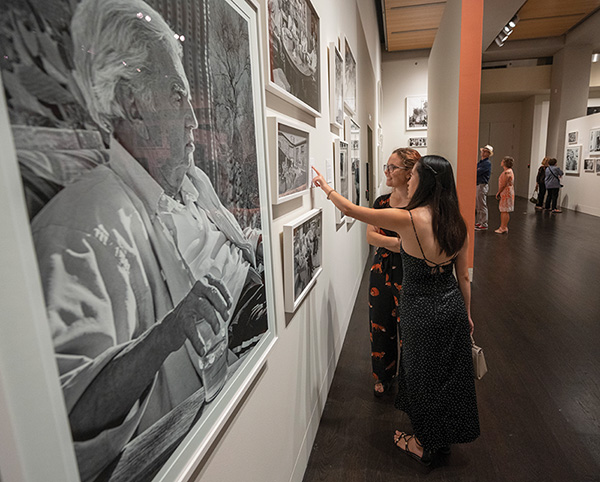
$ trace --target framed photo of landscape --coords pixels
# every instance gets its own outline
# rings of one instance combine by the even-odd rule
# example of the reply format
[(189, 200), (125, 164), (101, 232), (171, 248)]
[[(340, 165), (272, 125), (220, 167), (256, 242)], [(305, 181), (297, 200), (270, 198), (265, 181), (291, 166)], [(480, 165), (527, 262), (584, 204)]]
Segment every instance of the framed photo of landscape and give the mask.
[[(20, 446), (15, 462), (28, 468), (17, 473), (41, 473), (51, 481), (144, 481), (165, 482), (189, 480), (263, 366), (276, 338), (270, 214), (271, 204), (267, 172), (264, 83), (261, 73), (259, 6), (252, 0), (196, 0), (184, 3), (183, 13), (166, 2), (37, 0), (5, 3), (0, 22), (0, 67), (3, 92), (0, 96), (0, 179), (10, 183), (11, 194), (0, 217), (16, 242), (3, 252), (0, 274), (6, 281), (0, 300), (10, 316), (4, 316), (0, 352), (8, 345), (19, 355), (10, 363), (0, 354), (0, 393), (25, 393), (27, 417), (13, 414), (1, 438), (4, 447)], [(205, 304), (195, 307), (194, 329), (181, 338), (172, 321), (190, 323), (189, 311), (176, 308), (203, 299), (210, 290), (233, 308), (217, 312)], [(8, 307), (6, 291), (22, 305)], [(245, 280), (256, 273), (252, 294)], [(205, 322), (209, 316), (216, 322), (215, 330)]]
[(310, 0), (267, 0), (268, 44), (268, 55), (266, 61), (268, 84), (268, 90), (316, 117), (321, 117), (321, 102), (320, 79), (321, 70), (320, 47), (320, 17)]
[(322, 270), (323, 223), (322, 218), (322, 208), (314, 209), (288, 224), (284, 225), (283, 230), (284, 256), (284, 295), (285, 311), (291, 314), (295, 311), (314, 285)]
[(274, 116), (267, 119), (268, 128), (270, 165), (272, 166), (273, 187), (272, 200), (273, 204), (279, 204), (309, 192), (310, 186), (310, 153), (309, 133), (302, 129), (300, 125)]
[(338, 48), (336, 43), (333, 42), (329, 44), (329, 79), (330, 113), (330, 124), (338, 128), (342, 128), (344, 119), (344, 60), (342, 55)]

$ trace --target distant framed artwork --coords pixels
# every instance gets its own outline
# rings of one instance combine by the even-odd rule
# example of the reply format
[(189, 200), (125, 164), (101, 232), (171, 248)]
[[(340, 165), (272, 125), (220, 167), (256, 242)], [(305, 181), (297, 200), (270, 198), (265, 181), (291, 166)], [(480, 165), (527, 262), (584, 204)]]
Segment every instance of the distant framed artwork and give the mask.
[(581, 157), (581, 153), (582, 145), (576, 146), (567, 146), (565, 154), (565, 174), (579, 175), (580, 171)]
[(584, 172), (589, 172), (594, 173), (595, 171), (595, 163), (596, 159), (591, 159), (589, 158), (584, 160)]
[(351, 172), (350, 181), (350, 193), (351, 195), (350, 200), (355, 204), (360, 205), (360, 126), (353, 120), (351, 120), (350, 129), (350, 147), (349, 151), (350, 155)]
[(291, 313), (295, 311), (314, 285), (322, 270), (322, 208), (312, 210), (290, 223), (283, 226), (284, 258), (284, 297), (285, 311)]
[(329, 84), (330, 106), (330, 124), (339, 128), (343, 128), (344, 112), (344, 60), (342, 55), (336, 44), (333, 42), (329, 44)]
[[(335, 188), (342, 196), (348, 199), (349, 195), (349, 144), (341, 139), (336, 139), (334, 146), (334, 166)], [(335, 213), (336, 224), (342, 224), (346, 219), (346, 217), (340, 210), (336, 208)]]
[(307, 193), (310, 188), (310, 182), (309, 133), (293, 123), (274, 116), (267, 119), (269, 143), (269, 154), (272, 176), (272, 204), (278, 204), (292, 199)]
[(600, 175), (600, 159), (595, 159), (595, 170), (597, 175)]
[(600, 128), (590, 130), (589, 147), (589, 154), (595, 156), (600, 154)]
[(568, 144), (576, 144), (578, 140), (578, 131), (573, 131), (568, 133)]
[(426, 130), (428, 125), (428, 103), (426, 95), (421, 95), (417, 96), (406, 96), (406, 130)]
[(600, 106), (589, 106), (591, 107), (587, 107), (586, 115), (590, 115), (595, 114), (600, 112)]
[(346, 110), (352, 115), (356, 114), (357, 104), (357, 66), (356, 61), (349, 44), (347, 38), (345, 38), (344, 45), (344, 105)]
[(427, 138), (425, 137), (415, 137), (413, 138), (409, 138), (409, 147), (418, 148), (427, 147)]
[(269, 81), (267, 87), (269, 91), (281, 97), (296, 106), (317, 117), (321, 116), (320, 65), (320, 18), (310, 0), (296, 0), (292, 2), (285, 0), (268, 0), (268, 49), (267, 68)]

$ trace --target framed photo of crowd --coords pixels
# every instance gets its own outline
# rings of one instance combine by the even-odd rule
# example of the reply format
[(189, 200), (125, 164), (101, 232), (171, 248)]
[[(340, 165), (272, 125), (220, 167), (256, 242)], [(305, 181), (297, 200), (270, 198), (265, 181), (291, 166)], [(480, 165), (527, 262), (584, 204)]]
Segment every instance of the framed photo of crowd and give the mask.
[(267, 4), (268, 14), (268, 38), (269, 54), (266, 62), (268, 83), (267, 88), (274, 94), (279, 96), (316, 117), (320, 117), (321, 111), (320, 71), (321, 67), (320, 50), (320, 19), (318, 14), (310, 0), (268, 0)]
[(274, 179), (272, 200), (275, 205), (302, 195), (308, 192), (310, 188), (310, 182), (309, 133), (294, 123), (275, 117), (269, 117), (267, 121), (270, 142), (269, 151), (270, 164), (273, 169), (272, 173)]
[(317, 278), (322, 273), (322, 257), (323, 235), (322, 208), (314, 209), (298, 218), (291, 223), (284, 225), (283, 230), (284, 256), (284, 292), (285, 312), (294, 313), (316, 282)]
[(426, 95), (421, 95), (417, 96), (406, 96), (406, 130), (426, 130), (428, 125), (428, 101)]
[[(155, 0), (34, 0), (26, 2), (6, 2), (0, 22), (1, 77), (4, 96), (0, 102), (0, 178), (18, 180), (20, 194), (12, 197), (6, 212), (12, 229), (27, 235), (15, 263), (15, 286), (21, 269), (28, 280), (20, 296), (36, 316), (11, 319), (4, 328), (14, 336), (13, 346), (28, 363), (37, 360), (46, 368), (36, 396), (28, 398), (29, 409), (57, 422), (59, 429), (45, 436), (72, 443), (72, 449), (56, 459), (50, 480), (74, 480), (67, 465), (75, 463), (80, 481), (139, 480), (161, 482), (189, 479), (261, 368), (276, 338), (265, 115), (260, 49), (258, 5), (247, 0), (181, 0), (181, 12)], [(0, 392), (20, 389), (17, 384), (6, 386), (23, 372), (16, 364), (5, 365), (0, 357)], [(28, 420), (12, 420), (20, 437), (30, 429)], [(42, 376), (39, 372), (19, 380), (28, 385)], [(30, 326), (35, 336), (17, 336)], [(14, 444), (10, 434), (3, 434), (3, 444)], [(25, 454), (32, 460), (41, 455)]]

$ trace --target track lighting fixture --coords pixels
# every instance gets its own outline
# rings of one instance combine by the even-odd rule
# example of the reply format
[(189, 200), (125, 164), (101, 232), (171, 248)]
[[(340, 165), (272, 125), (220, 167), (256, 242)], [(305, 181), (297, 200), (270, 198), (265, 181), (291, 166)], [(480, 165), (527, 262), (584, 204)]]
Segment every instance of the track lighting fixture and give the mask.
[(504, 43), (512, 33), (517, 24), (519, 20), (519, 16), (515, 14), (509, 22), (505, 25), (501, 31), (495, 39), (495, 43), (501, 48), (504, 44)]

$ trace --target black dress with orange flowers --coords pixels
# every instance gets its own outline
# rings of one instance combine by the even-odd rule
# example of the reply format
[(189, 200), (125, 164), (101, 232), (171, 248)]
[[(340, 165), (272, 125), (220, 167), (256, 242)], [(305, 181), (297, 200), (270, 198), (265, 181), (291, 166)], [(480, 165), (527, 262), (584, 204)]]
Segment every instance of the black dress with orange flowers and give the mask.
[[(373, 375), (377, 382), (388, 383), (394, 378), (397, 368), (398, 346), (398, 320), (397, 313), (403, 273), (400, 254), (392, 252), (385, 248), (379, 247), (375, 253), (370, 274), (369, 308)], [(374, 209), (389, 208), (390, 194), (381, 196), (374, 201)], [(379, 232), (385, 236), (398, 237), (395, 232), (379, 228)]]

